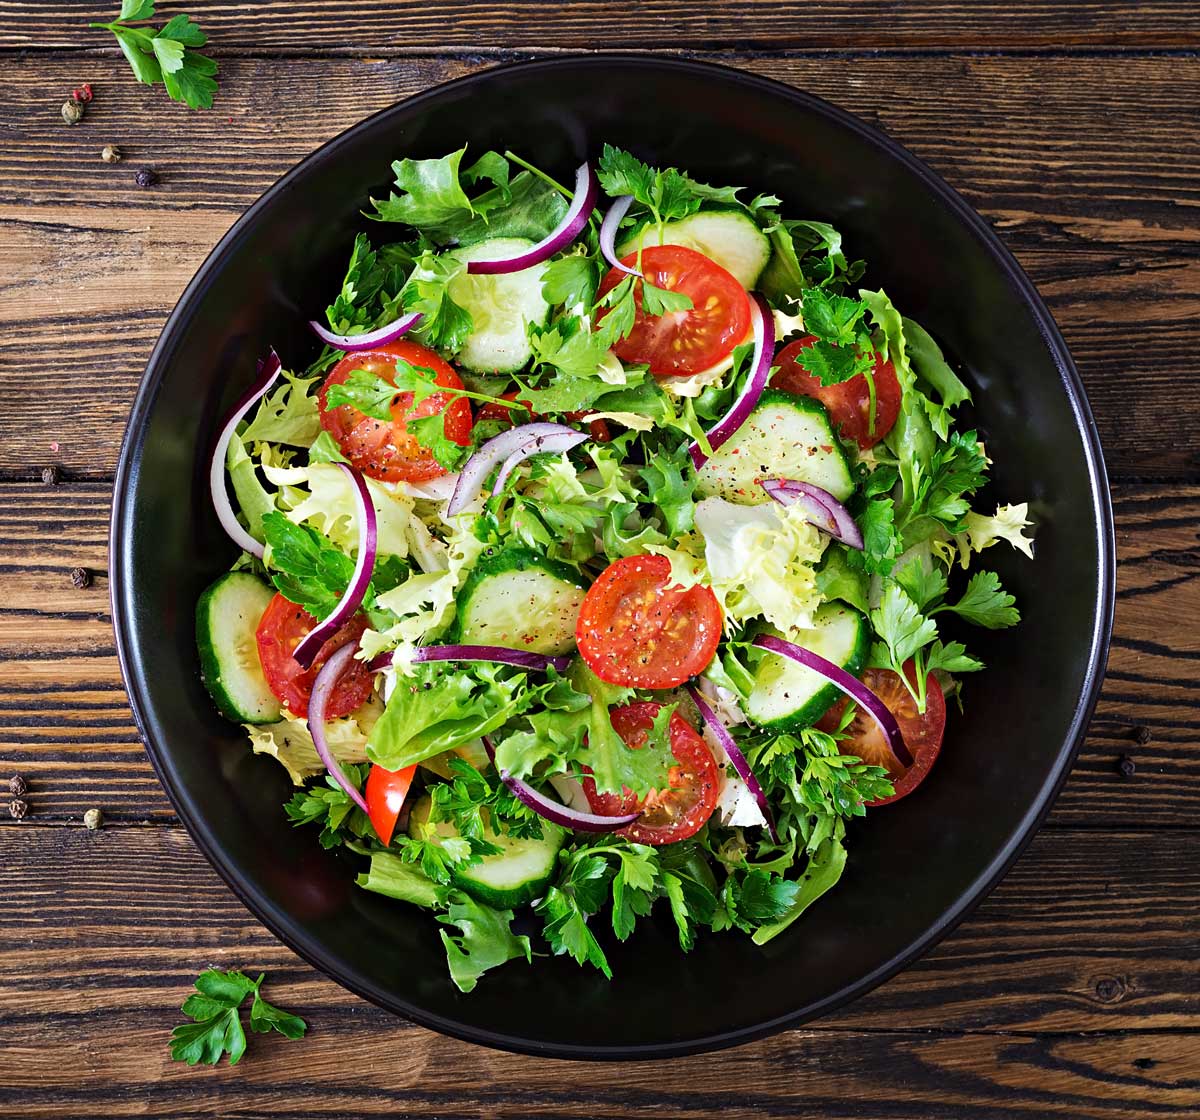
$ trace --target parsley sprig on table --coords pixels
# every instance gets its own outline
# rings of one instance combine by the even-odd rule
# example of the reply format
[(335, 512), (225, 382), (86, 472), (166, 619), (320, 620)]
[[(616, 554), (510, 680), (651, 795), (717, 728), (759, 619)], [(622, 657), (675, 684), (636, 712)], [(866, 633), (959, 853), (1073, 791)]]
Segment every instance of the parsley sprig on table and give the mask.
[(253, 980), (241, 972), (224, 972), (210, 969), (201, 973), (194, 982), (196, 992), (183, 1001), (182, 1012), (192, 1020), (173, 1029), (170, 1050), (172, 1058), (193, 1065), (198, 1063), (217, 1064), (227, 1052), (231, 1066), (239, 1061), (246, 1049), (246, 1037), (239, 1011), (247, 996), (253, 994), (249, 1020), (250, 1031), (261, 1033), (277, 1032), (289, 1039), (297, 1039), (303, 1036), (307, 1028), (305, 1021), (268, 1003), (260, 992), (265, 973)]
[(174, 16), (159, 30), (128, 26), (129, 22), (147, 20), (155, 15), (155, 0), (122, 0), (119, 16), (111, 23), (91, 23), (90, 27), (112, 32), (138, 80), (146, 85), (163, 84), (170, 97), (194, 109), (211, 108), (216, 88), (217, 62), (193, 49), (205, 46), (208, 37), (185, 13)]

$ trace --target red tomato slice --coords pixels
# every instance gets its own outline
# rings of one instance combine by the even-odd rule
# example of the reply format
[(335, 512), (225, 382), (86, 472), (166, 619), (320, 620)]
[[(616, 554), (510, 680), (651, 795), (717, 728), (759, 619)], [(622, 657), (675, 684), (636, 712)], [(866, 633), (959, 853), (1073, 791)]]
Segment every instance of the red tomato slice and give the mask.
[[(857, 756), (867, 763), (887, 768), (894, 785), (893, 796), (867, 803), (875, 807), (896, 801), (914, 790), (929, 772), (941, 749), (946, 719), (946, 707), (943, 691), (932, 673), (928, 675), (926, 685), (926, 711), (921, 715), (909, 690), (894, 671), (882, 669), (867, 669), (861, 681), (878, 696), (897, 719), (904, 741), (914, 759), (912, 766), (905, 768), (894, 758), (876, 722), (858, 707), (846, 731), (847, 737), (838, 743), (842, 754)], [(832, 732), (840, 722), (847, 702), (841, 702), (824, 715), (817, 725), (820, 729)], [(910, 659), (903, 668), (908, 679), (915, 682), (915, 665)]]
[[(318, 622), (313, 616), (277, 593), (268, 605), (257, 627), (256, 636), (258, 651), (267, 684), (275, 696), (298, 718), (306, 718), (312, 688), (320, 669), (332, 654), (348, 643), (357, 640), (367, 627), (367, 618), (361, 614), (356, 615), (323, 644), (310, 668), (306, 671), (294, 660), (293, 652), (298, 643)], [(332, 719), (348, 715), (362, 705), (374, 691), (372, 677), (366, 665), (357, 659), (335, 685), (327, 709), (327, 718)]]
[(584, 598), (577, 621), (576, 638), (580, 655), (596, 675), (608, 683), (649, 689), (674, 688), (704, 670), (713, 659), (722, 631), (723, 615), (712, 589), (699, 585), (686, 589), (671, 584), (670, 563), (664, 556), (640, 555), (616, 560), (599, 576)]
[[(476, 414), (476, 423), (487, 421), (500, 421), (511, 425), (513, 417), (512, 411), (490, 401), (482, 405)], [(588, 427), (592, 440), (600, 442), (608, 442), (611, 438), (611, 433), (606, 422), (602, 418), (588, 422)], [(568, 422), (579, 422), (587, 419), (589, 413), (576, 411), (563, 414)], [(544, 418), (532, 411), (532, 406), (527, 402), (519, 402), (528, 410), (533, 420), (538, 421)], [(517, 389), (501, 395), (504, 400), (517, 401)]]
[(416, 771), (416, 764), (394, 771), (387, 770), (377, 764), (373, 764), (369, 772), (365, 789), (365, 796), (368, 806), (370, 820), (381, 842), (386, 846), (390, 844), (398, 818), (402, 809)]
[(468, 399), (435, 392), (414, 407), (412, 392), (398, 394), (391, 408), (393, 420), (389, 423), (367, 416), (347, 404), (327, 412), (324, 407), (330, 387), (346, 380), (353, 370), (362, 369), (394, 383), (398, 358), (436, 372), (436, 384), (452, 390), (464, 388), (456, 372), (433, 351), (412, 342), (398, 340), (374, 350), (349, 354), (335, 365), (318, 394), (321, 425), (333, 436), (348, 459), (367, 476), (384, 481), (423, 482), (447, 473), (407, 428), (407, 421), (444, 413), (445, 436), (463, 447), (469, 443), (472, 423)]
[[(746, 338), (751, 329), (750, 298), (739, 282), (726, 270), (696, 250), (670, 245), (645, 247), (641, 255), (641, 272), (655, 286), (690, 296), (693, 308), (647, 317), (641, 307), (641, 281), (635, 282), (636, 319), (631, 333), (612, 347), (620, 360), (630, 363), (648, 363), (651, 373), (658, 376), (695, 374), (727, 357)], [(603, 278), (598, 295), (604, 296), (626, 276), (615, 267)], [(622, 264), (637, 267), (637, 253), (624, 257)]]
[[(604, 816), (618, 816), (640, 810), (643, 816), (615, 833), (634, 842), (658, 846), (683, 840), (695, 834), (712, 815), (718, 800), (719, 776), (713, 755), (698, 732), (677, 711), (670, 717), (669, 728), (671, 749), (677, 764), (669, 768), (668, 789), (650, 792), (643, 800), (626, 790), (621, 794), (599, 792), (592, 777), (585, 773), (582, 784), (592, 812)], [(662, 705), (652, 702), (635, 702), (610, 710), (611, 724), (630, 749), (641, 749)]]
[(893, 427), (899, 414), (901, 398), (901, 389), (893, 364), (877, 353), (873, 374), (876, 392), (875, 429), (870, 429), (870, 413), (869, 388), (865, 377), (861, 374), (835, 385), (823, 386), (819, 378), (805, 370), (798, 361), (799, 352), (815, 341), (815, 336), (806, 336), (787, 345), (775, 356), (774, 363), (780, 367), (771, 379), (772, 387), (821, 400), (829, 412), (831, 420), (844, 438), (856, 441), (861, 449), (868, 449), (884, 438)]

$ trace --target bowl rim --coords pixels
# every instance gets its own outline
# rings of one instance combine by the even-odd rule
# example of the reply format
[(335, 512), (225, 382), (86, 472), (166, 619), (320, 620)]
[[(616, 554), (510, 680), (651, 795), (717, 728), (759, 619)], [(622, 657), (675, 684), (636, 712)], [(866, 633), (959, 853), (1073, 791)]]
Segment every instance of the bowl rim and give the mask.
[[(624, 52), (599, 52), (504, 63), (435, 85), (368, 116), (315, 149), (268, 188), (231, 226), (205, 259), (171, 311), (154, 346), (133, 401), (116, 468), (110, 526), (110, 600), (118, 660), (137, 728), (160, 783), (195, 845), (238, 898), (269, 931), (306, 962), (358, 996), (432, 1030), (463, 1040), (514, 1053), (575, 1060), (661, 1059), (723, 1049), (759, 1039), (819, 1017), (862, 996), (922, 956), (956, 928), (1000, 881), (1036, 834), (1068, 776), (1098, 700), (1110, 646), (1115, 599), (1115, 534), (1107, 474), (1095, 421), (1080, 378), (1061, 332), (1034, 284), (986, 220), (924, 162), (883, 131), (823, 99), (786, 83), (715, 62)], [(151, 706), (135, 667), (132, 580), (123, 543), (131, 514), (130, 483), (136, 480), (149, 416), (194, 303), (208, 291), (228, 258), (270, 203), (315, 164), (337, 158), (339, 150), (393, 114), (410, 112), (453, 91), (513, 74), (615, 66), (674, 71), (754, 89), (823, 116), (877, 146), (912, 173), (977, 239), (1028, 309), (1059, 372), (1081, 435), (1097, 532), (1097, 587), (1086, 674), (1073, 716), (1045, 783), (1002, 849), (934, 925), (902, 951), (846, 987), (798, 1010), (746, 1027), (678, 1041), (633, 1045), (585, 1045), (534, 1040), (481, 1028), (425, 1010), (331, 962), (318, 940), (298, 929), (226, 860), (201, 817), (191, 809), (185, 790), (175, 784), (148, 729)]]

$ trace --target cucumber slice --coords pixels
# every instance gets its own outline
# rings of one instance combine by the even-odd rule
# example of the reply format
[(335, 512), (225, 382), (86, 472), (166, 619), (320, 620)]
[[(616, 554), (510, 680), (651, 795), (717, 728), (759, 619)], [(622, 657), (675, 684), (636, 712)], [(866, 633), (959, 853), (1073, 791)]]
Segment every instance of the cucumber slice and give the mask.
[[(563, 828), (542, 820), (542, 839), (521, 839), (485, 828), (484, 839), (502, 849), (502, 853), (483, 857), (477, 862), (451, 871), (453, 884), (480, 902), (498, 909), (510, 909), (533, 901), (545, 893), (555, 874), (558, 854), (567, 834)], [(410, 836), (421, 837), (430, 812), (431, 798), (425, 795), (413, 807), (409, 826)], [(438, 837), (450, 837), (458, 835), (451, 822), (441, 821), (434, 826)]]
[[(475, 372), (514, 372), (524, 367), (533, 356), (527, 333), (531, 325), (544, 326), (552, 310), (542, 294), (542, 282), (546, 264), (542, 263), (513, 273), (494, 275), (471, 275), (464, 273), (449, 282), (448, 291), (452, 299), (471, 314), (474, 328), (455, 358), (462, 367)], [(456, 258), (465, 262), (511, 257), (532, 246), (533, 242), (523, 238), (493, 238), (453, 252)]]
[(567, 653), (574, 648), (576, 621), (586, 591), (583, 579), (572, 569), (524, 548), (508, 548), (479, 561), (459, 592), (456, 620), (446, 641), (455, 643), (504, 646), (549, 655)]
[[(839, 690), (819, 674), (784, 657), (769, 654), (761, 658), (756, 669), (754, 686), (747, 700), (746, 711), (749, 720), (763, 728), (783, 731), (798, 730), (816, 722), (840, 695)], [(766, 631), (819, 654), (857, 676), (864, 666), (869, 644), (870, 633), (866, 618), (856, 610), (840, 602), (824, 604), (815, 612), (812, 627), (783, 634), (773, 628)]]
[(202, 593), (196, 606), (196, 632), (202, 679), (218, 708), (228, 718), (242, 723), (261, 724), (273, 723), (281, 719), (281, 704), (268, 687), (260, 662), (255, 634), (259, 622), (275, 591), (258, 578), (245, 571), (234, 571), (221, 577)]
[[(726, 269), (748, 290), (753, 289), (769, 260), (771, 249), (769, 240), (747, 214), (739, 210), (701, 211), (681, 220), (664, 223), (661, 244), (678, 245), (698, 251)], [(651, 223), (624, 242), (616, 251), (621, 258), (639, 249), (639, 240), (644, 247), (660, 244), (658, 228)]]
[(841, 501), (848, 499), (854, 488), (850, 465), (842, 444), (832, 428), (826, 409), (818, 400), (766, 388), (747, 420), (698, 471), (697, 492), (700, 496), (721, 496), (730, 501), (753, 504), (771, 499), (755, 480), (770, 477), (794, 479), (824, 488)]

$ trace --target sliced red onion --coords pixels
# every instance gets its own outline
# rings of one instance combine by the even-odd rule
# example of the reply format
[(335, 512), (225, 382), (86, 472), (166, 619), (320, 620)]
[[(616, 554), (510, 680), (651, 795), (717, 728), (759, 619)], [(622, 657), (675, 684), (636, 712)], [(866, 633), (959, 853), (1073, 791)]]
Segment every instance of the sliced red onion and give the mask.
[(391, 342), (405, 334), (415, 326), (422, 317), (422, 312), (413, 312), (402, 316), (391, 323), (368, 332), (354, 335), (340, 335), (332, 332), (317, 321), (310, 321), (309, 325), (322, 340), (332, 347), (348, 352), (355, 352), (373, 349)]
[(359, 808), (369, 816), (370, 812), (363, 794), (350, 783), (330, 749), (326, 737), (326, 712), (332, 691), (352, 661), (358, 649), (358, 642), (351, 642), (337, 650), (326, 662), (318, 673), (314, 682), (308, 708), (307, 726), (317, 752), (328, 772)]
[(761, 785), (754, 774), (746, 758), (725, 726), (699, 690), (693, 686), (688, 686), (687, 690), (702, 717), (729, 758), (735, 770), (753, 795), (766, 822), (772, 840), (778, 842), (779, 838), (773, 813)]
[[(745, 423), (766, 386), (774, 353), (775, 331), (772, 312), (764, 297), (757, 293), (750, 293), (754, 344), (751, 371), (740, 394), (726, 414), (706, 434), (711, 448), (715, 451)], [(695, 467), (698, 471), (708, 458), (697, 443), (693, 443), (688, 450)]]
[[(544, 671), (551, 666), (561, 673), (568, 669), (571, 660), (569, 656), (553, 656), (508, 647), (458, 644), (418, 647), (411, 660), (418, 662), (458, 661), (471, 662), (481, 661), (505, 664), (536, 671)], [(391, 666), (394, 656), (390, 653), (382, 653), (373, 660), (370, 667), (372, 671), (380, 671)]]
[(358, 550), (355, 568), (346, 591), (328, 616), (317, 624), (298, 644), (293, 652), (293, 658), (305, 669), (310, 667), (324, 643), (351, 619), (363, 601), (373, 573), (377, 549), (377, 520), (376, 511), (364, 477), (355, 466), (344, 463), (334, 463), (351, 481), (355, 504), (358, 529)]
[(590, 437), (587, 433), (568, 429), (567, 433), (545, 435), (537, 437), (524, 444), (515, 451), (503, 462), (492, 489), (493, 496), (502, 492), (505, 484), (513, 471), (520, 463), (536, 454), (565, 452), (585, 441)]
[(615, 200), (603, 219), (599, 235), (599, 246), (604, 257), (610, 265), (622, 272), (637, 277), (644, 276), (640, 270), (624, 265), (616, 253), (615, 241), (619, 226), (634, 200), (632, 195), (622, 195)]
[(861, 531), (845, 506), (829, 492), (811, 484), (795, 480), (773, 478), (757, 480), (764, 490), (775, 500), (785, 506), (795, 504), (800, 505), (810, 523), (847, 546), (859, 550), (864, 549), (864, 540)]
[(586, 161), (577, 169), (574, 195), (571, 205), (559, 226), (542, 240), (514, 257), (508, 258), (469, 261), (466, 270), (471, 274), (505, 274), (520, 271), (542, 262), (568, 246), (576, 239), (586, 225), (594, 208), (599, 189), (597, 176)]
[(225, 464), (229, 444), (238, 426), (252, 407), (273, 387), (281, 372), (281, 362), (273, 348), (265, 359), (260, 359), (257, 366), (256, 380), (231, 413), (222, 428), (213, 451), (209, 471), (210, 492), (215, 511), (224, 530), (241, 549), (261, 559), (264, 552), (263, 544), (250, 535), (237, 519), (228, 496), (225, 475)]
[(897, 761), (906, 768), (913, 764), (913, 758), (905, 743), (896, 719), (883, 702), (860, 681), (844, 669), (810, 650), (771, 635), (760, 635), (754, 639), (754, 645), (790, 659), (824, 677), (858, 704), (876, 721)]
[(544, 436), (567, 433), (578, 435), (577, 430), (564, 425), (547, 422), (535, 422), (516, 427), (500, 434), (487, 441), (470, 457), (460, 473), (456, 487), (446, 507), (446, 514), (451, 517), (462, 511), (478, 494), (485, 478), (492, 469), (526, 444)]
[[(538, 814), (552, 823), (571, 830), (596, 833), (613, 832), (633, 822), (641, 816), (641, 812), (616, 816), (604, 816), (573, 809), (547, 797), (519, 779), (512, 777), (508, 771), (497, 768), (501, 781), (517, 799)], [(484, 735), (483, 742), (490, 761), (495, 765), (495, 753), (489, 738)]]

